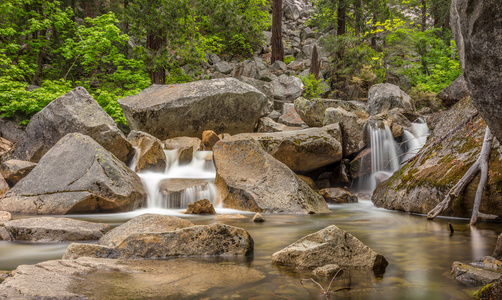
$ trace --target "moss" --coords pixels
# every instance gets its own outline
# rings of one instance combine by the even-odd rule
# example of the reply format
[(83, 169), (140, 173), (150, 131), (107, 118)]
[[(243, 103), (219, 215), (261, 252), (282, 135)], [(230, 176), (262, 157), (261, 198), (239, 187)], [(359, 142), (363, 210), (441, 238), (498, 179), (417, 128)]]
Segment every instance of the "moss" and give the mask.
[(486, 294), (490, 292), (490, 290), (492, 287), (493, 283), (490, 283), (484, 286), (479, 290), (472, 295), (477, 299), (482, 299), (486, 297), (487, 295)]

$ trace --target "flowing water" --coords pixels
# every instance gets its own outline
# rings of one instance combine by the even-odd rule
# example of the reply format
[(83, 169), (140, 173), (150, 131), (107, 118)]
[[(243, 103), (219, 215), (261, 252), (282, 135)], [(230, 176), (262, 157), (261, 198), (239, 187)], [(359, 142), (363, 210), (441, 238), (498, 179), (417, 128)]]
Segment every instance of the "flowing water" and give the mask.
[[(214, 167), (208, 158), (211, 152), (199, 152), (191, 163), (179, 166), (175, 152), (167, 152), (170, 164), (164, 173), (144, 173), (140, 175), (148, 190), (148, 208), (127, 213), (68, 216), (83, 220), (108, 223), (112, 226), (117, 226), (136, 216), (146, 213), (166, 214), (186, 218), (200, 225), (216, 222), (245, 228), (254, 239), (255, 251), (253, 256), (246, 258), (200, 258), (211, 263), (239, 265), (257, 269), (265, 274), (265, 279), (237, 288), (220, 288), (207, 290), (199, 297), (211, 299), (231, 298), (252, 299), (324, 299), (318, 286), (311, 282), (300, 283), (301, 279), (314, 278), (309, 272), (293, 270), (270, 263), (272, 254), (304, 236), (334, 224), (355, 236), (375, 251), (385, 256), (389, 263), (384, 273), (376, 275), (372, 272), (354, 271), (342, 274), (336, 278), (333, 285), (334, 289), (347, 288), (333, 294), (332, 299), (470, 299), (475, 288), (464, 286), (454, 280), (450, 272), (453, 261), (468, 262), (492, 253), (498, 236), (502, 231), (502, 224), (492, 223), (481, 223), (475, 228), (467, 226), (469, 220), (439, 218), (430, 222), (423, 216), (375, 208), (369, 199), (360, 199), (359, 203), (339, 205), (330, 205), (331, 214), (301, 215), (263, 214), (267, 222), (254, 224), (251, 220), (253, 213), (220, 208), (216, 208), (218, 214), (242, 214), (246, 218), (236, 219), (222, 219), (217, 216), (183, 215), (183, 204), (176, 208), (170, 207), (159, 191), (158, 184), (165, 179), (202, 179), (208, 181), (207, 190), (189, 190), (184, 197), (191, 201), (203, 195), (214, 203), (216, 198), (214, 187)], [(0, 269), (11, 270), (22, 264), (31, 264), (52, 259), (60, 259), (69, 243), (45, 244), (0, 242)], [(372, 136), (372, 145), (396, 149), (395, 153), (382, 154), (387, 163), (374, 163), (380, 171), (394, 168), (392, 160), (401, 153), (412, 153), (423, 144), (426, 131), (423, 124), (419, 124), (406, 134), (408, 141), (405, 149), (400, 152), (397, 146), (380, 137), (389, 135), (388, 128), (376, 127), (375, 140)], [(84, 292), (86, 296), (101, 299), (126, 299), (135, 288), (132, 282), (113, 290), (113, 295), (108, 289), (90, 288)], [(85, 276), (90, 286), (98, 286), (104, 282), (108, 284), (109, 272), (102, 270)], [(146, 287), (155, 298), (162, 298), (161, 289), (153, 284)], [(318, 281), (324, 288), (329, 284), (328, 279)], [(456, 231), (450, 235), (449, 222)]]

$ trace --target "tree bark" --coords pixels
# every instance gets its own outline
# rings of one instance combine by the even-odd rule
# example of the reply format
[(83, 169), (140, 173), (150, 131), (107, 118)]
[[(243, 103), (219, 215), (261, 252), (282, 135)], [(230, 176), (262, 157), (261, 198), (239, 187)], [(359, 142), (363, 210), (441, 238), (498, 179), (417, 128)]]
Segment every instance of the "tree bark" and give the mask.
[(497, 216), (480, 213), (479, 208), (483, 191), (487, 181), (488, 173), (488, 163), (493, 139), (493, 135), (488, 127), (486, 129), (482, 148), (479, 156), (475, 163), (470, 167), (464, 175), (448, 193), (443, 201), (439, 203), (436, 207), (427, 214), (427, 217), (430, 221), (446, 210), (451, 206), (453, 201), (464, 189), (480, 170), (481, 172), (480, 181), (476, 193), (470, 224), (471, 226), (476, 224), (478, 218), (491, 219), (497, 218)]
[(426, 22), (427, 4), (427, 0), (422, 0), (422, 10), (421, 14), (422, 18), (421, 31), (424, 32), (426, 28)]
[(363, 24), (362, 23), (363, 18), (362, 13), (362, 7), (361, 0), (354, 0), (354, 4), (355, 24), (355, 32), (356, 36), (360, 36), (361, 35), (362, 27)]
[(345, 0), (339, 0), (338, 2), (337, 15), (337, 36), (340, 36), (346, 33), (346, 13)]
[(283, 61), (284, 57), (284, 51), (282, 39), (282, 0), (273, 0), (272, 24), (272, 39), (271, 37), (272, 48), (271, 63), (274, 63), (276, 60)]
[[(155, 31), (149, 31), (147, 35), (147, 48), (152, 51), (154, 56), (161, 55), (162, 48), (165, 44), (165, 35), (163, 29), (159, 29)], [(149, 73), (152, 84), (165, 84), (165, 69), (161, 66), (157, 66), (153, 65), (153, 58), (151, 62), (150, 61), (151, 67)]]
[(320, 68), (320, 61), (318, 57), (317, 45), (314, 45), (312, 55), (311, 62), (311, 66), (309, 72), (309, 73), (314, 75), (316, 80), (320, 79), (319, 78)]

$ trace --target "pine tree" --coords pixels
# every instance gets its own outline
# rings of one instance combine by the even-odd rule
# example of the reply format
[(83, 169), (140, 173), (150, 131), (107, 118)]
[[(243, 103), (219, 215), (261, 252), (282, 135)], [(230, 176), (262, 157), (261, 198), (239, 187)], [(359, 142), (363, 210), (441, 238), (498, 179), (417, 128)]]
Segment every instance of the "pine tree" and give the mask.
[(284, 57), (284, 50), (282, 40), (282, 0), (273, 0), (272, 27), (272, 48), (271, 63), (274, 63), (276, 60), (283, 61)]

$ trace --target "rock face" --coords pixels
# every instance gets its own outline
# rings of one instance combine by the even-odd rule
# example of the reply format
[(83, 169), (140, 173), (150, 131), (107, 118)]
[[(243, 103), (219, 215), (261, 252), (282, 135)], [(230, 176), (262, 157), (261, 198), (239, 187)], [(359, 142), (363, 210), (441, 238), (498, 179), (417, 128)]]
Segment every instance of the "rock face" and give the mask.
[(69, 133), (79, 133), (90, 136), (92, 138), (122, 161), (126, 162), (131, 159), (134, 154), (132, 146), (126, 139), (124, 135), (118, 128), (113, 120), (99, 105), (83, 87), (78, 87), (73, 90), (53, 101), (38, 113), (32, 117), (25, 131), (25, 135), (21, 137), (10, 152), (6, 154), (3, 160), (14, 159), (36, 162), (38, 162), (44, 154), (62, 138)]
[[(124, 164), (90, 137), (77, 133), (71, 133), (62, 138), (40, 161), (30, 174), (24, 178), (0, 200), (0, 210), (29, 214), (64, 214), (81, 213), (120, 212), (132, 210), (141, 207), (147, 198), (140, 178)], [(68, 167), (72, 167), (69, 173)]]
[(502, 71), (499, 66), (502, 59), (502, 37), (500, 33), (502, 29), (502, 2), (495, 0), (453, 0), (451, 6), (451, 25), (465, 77), (474, 105), (499, 141), (502, 141), (502, 120), (499, 115), (502, 110), (502, 88), (498, 83), (502, 75)]
[(120, 105), (124, 112), (131, 129), (145, 131), (162, 140), (180, 136), (200, 137), (204, 130), (212, 130), (219, 134), (224, 132), (232, 134), (246, 132), (252, 132), (267, 101), (266, 96), (255, 88), (232, 78), (225, 78), (172, 85), (153, 85), (144, 90), (140, 94), (119, 100)]
[[(388, 179), (379, 184), (373, 194), (372, 200), (376, 206), (385, 208), (417, 213), (426, 214), (445, 198), (447, 192), (454, 186), (476, 160), (481, 150), (486, 125), (480, 117), (473, 118), (472, 122), (468, 122), (477, 112), (470, 102), (470, 98), (466, 98), (446, 112), (431, 118), (431, 122), (435, 127), (424, 147), (415, 158), (403, 166)], [(497, 215), (502, 215), (502, 193), (498, 187), (502, 181), (502, 164), (499, 145), (495, 143), (490, 157), (489, 168), (490, 175), (481, 202), (480, 211)], [(474, 178), (464, 191), (454, 202), (450, 209), (446, 210), (442, 215), (461, 217), (470, 217), (478, 180)]]
[(5, 299), (138, 299), (146, 298), (157, 299), (172, 299), (203, 298), (205, 292), (211, 289), (226, 288), (237, 291), (242, 286), (264, 279), (265, 275), (260, 271), (244, 266), (211, 263), (189, 260), (144, 260), (140, 261), (87, 258), (80, 258), (76, 260), (56, 260), (44, 262), (34, 265), (21, 265), (13, 272), (13, 276), (6, 279), (0, 286), (0, 298)]
[(403, 91), (396, 85), (385, 83), (374, 85), (368, 91), (368, 104), (367, 110), (370, 115), (375, 115), (384, 112), (386, 112), (394, 108), (402, 108), (407, 111), (412, 112), (415, 110), (411, 102), (410, 96)]
[(295, 172), (305, 173), (336, 162), (340, 161), (342, 157), (341, 132), (337, 123), (321, 128), (310, 128), (302, 130), (268, 133), (239, 134), (228, 138), (229, 141), (248, 140), (255, 140), (270, 154), (275, 158), (286, 165)]
[(192, 203), (189, 203), (186, 211), (185, 214), (216, 214), (216, 212), (211, 202), (207, 199), (202, 199)]
[(364, 141), (363, 134), (364, 120), (359, 118), (353, 113), (347, 111), (341, 107), (335, 108), (329, 108), (325, 110), (325, 115), (323, 123), (324, 126), (331, 124), (338, 123), (341, 129), (342, 134), (343, 156), (346, 157), (350, 155), (358, 152), (366, 146), (366, 143)]
[(224, 206), (237, 209), (259, 212), (310, 213), (317, 213), (330, 212), (323, 198), (315, 193), (285, 165), (268, 154), (257, 142), (250, 140), (234, 140), (224, 139), (217, 143), (213, 149), (214, 153), (214, 159), (217, 173), (216, 180), (216, 185)]
[(306, 236), (272, 255), (272, 263), (294, 266), (301, 269), (312, 269), (326, 265), (335, 264), (343, 268), (373, 270), (376, 272), (380, 272), (384, 270), (388, 263), (382, 255), (378, 254), (349, 233), (346, 232), (333, 225), (312, 234)]
[(96, 223), (66, 218), (42, 217), (40, 218), (33, 218), (13, 220), (4, 222), (0, 231), (0, 238), (4, 240), (12, 241), (49, 242), (60, 242), (90, 240), (99, 240), (106, 232), (110, 230), (110, 226), (102, 223)]
[(79, 257), (111, 258), (120, 259), (163, 259), (175, 257), (210, 256), (245, 256), (253, 254), (254, 246), (253, 240), (246, 230), (240, 228), (226, 225), (216, 224), (192, 226), (170, 231), (169, 230), (138, 233), (134, 232), (126, 236), (120, 241), (114, 243), (114, 246), (110, 246), (111, 243), (104, 244), (101, 240), (98, 244), (90, 244), (74, 243), (69, 245), (62, 259), (75, 259)]
[(469, 95), (469, 91), (464, 77), (465, 76), (461, 75), (453, 81), (450, 85), (438, 93), (437, 97), (441, 100), (443, 106), (447, 108), (452, 106), (461, 100), (465, 97)]
[(295, 100), (295, 108), (298, 113), (308, 126), (313, 127), (322, 127), (324, 123), (325, 117), (325, 113), (328, 108), (336, 108), (340, 107), (347, 111), (355, 114), (358, 118), (362, 118), (364, 119), (368, 117), (368, 115), (363, 107), (353, 103), (349, 101), (329, 99), (324, 99), (318, 98), (310, 100), (303, 98), (299, 98)]
[(27, 161), (16, 160), (12, 159), (14, 160), (10, 160), (3, 162), (0, 166), (0, 173), (9, 184), (11, 186), (13, 186), (23, 178), (27, 176), (35, 167), (38, 164)]
[(134, 166), (133, 170), (137, 172), (149, 171), (160, 172), (164, 172), (166, 168), (167, 163), (167, 159), (161, 141), (147, 133), (132, 130), (128, 136), (128, 140), (130, 141), (133, 146), (137, 147), (137, 152), (135, 156)]
[(1, 137), (0, 138), (0, 158), (8, 151), (12, 148), (13, 144), (8, 140)]

